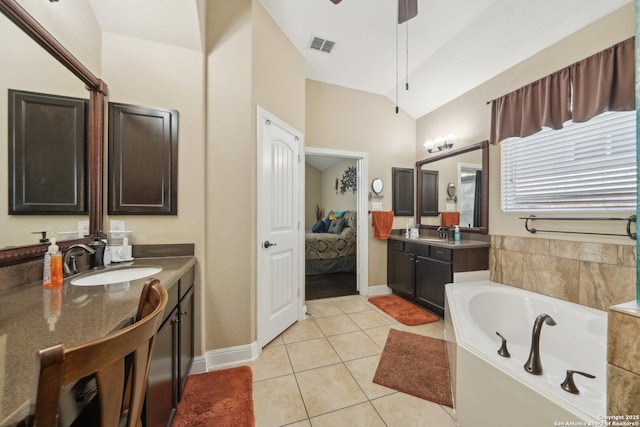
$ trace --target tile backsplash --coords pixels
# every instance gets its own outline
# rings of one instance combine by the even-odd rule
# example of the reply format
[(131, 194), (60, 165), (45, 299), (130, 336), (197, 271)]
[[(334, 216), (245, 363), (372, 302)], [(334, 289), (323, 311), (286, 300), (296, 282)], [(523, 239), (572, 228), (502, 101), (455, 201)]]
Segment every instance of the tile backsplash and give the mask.
[(491, 280), (606, 311), (610, 306), (635, 299), (636, 287), (636, 245), (581, 242), (509, 236), (492, 235), (489, 264)]

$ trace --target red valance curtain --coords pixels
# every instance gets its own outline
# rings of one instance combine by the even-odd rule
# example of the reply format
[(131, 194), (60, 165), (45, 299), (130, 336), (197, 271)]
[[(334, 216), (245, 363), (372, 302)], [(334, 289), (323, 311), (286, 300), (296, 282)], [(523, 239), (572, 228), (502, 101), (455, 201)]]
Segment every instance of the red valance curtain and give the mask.
[(577, 122), (586, 121), (606, 111), (626, 111), (635, 109), (635, 71), (634, 38), (630, 38), (561, 70), (492, 101), (491, 126), (490, 142), (494, 145), (509, 137), (524, 137), (539, 132), (544, 127), (560, 129), (565, 121), (572, 119)]

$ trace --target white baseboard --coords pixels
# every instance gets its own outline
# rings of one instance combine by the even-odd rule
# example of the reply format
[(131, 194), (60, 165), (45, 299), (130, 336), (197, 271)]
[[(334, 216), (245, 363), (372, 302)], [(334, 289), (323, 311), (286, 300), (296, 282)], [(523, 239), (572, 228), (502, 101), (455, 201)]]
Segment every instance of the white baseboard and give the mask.
[(374, 286), (369, 286), (368, 291), (369, 289), (369, 296), (374, 296), (390, 294), (392, 293), (392, 289), (386, 285), (378, 285)]
[(190, 375), (195, 374), (197, 374), (207, 372), (206, 360), (206, 356), (196, 356), (193, 361), (192, 366), (190, 371)]
[(205, 367), (206, 371), (209, 371), (237, 366), (245, 364), (255, 360), (261, 352), (261, 349), (255, 341), (249, 344), (236, 346), (214, 350), (206, 352), (204, 356), (205, 362)]

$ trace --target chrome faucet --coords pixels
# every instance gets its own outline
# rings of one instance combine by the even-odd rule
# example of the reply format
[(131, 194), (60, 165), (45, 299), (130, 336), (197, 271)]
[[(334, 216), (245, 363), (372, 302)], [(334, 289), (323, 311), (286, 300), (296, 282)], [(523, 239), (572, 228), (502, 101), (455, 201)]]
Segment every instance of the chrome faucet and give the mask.
[(437, 230), (439, 234), (439, 238), (445, 239), (446, 237), (447, 239), (447, 234), (448, 232), (446, 228), (441, 226), (437, 228)]
[(67, 276), (73, 275), (78, 273), (75, 257), (76, 256), (72, 256), (72, 252), (76, 251), (76, 249), (81, 249), (88, 253), (92, 255), (95, 254), (95, 250), (85, 244), (72, 244), (67, 250), (64, 254), (62, 262), (63, 265), (64, 275)]
[(541, 314), (536, 319), (533, 325), (531, 347), (529, 357), (523, 368), (528, 372), (535, 375), (541, 375), (543, 371), (540, 359), (539, 343), (541, 330), (544, 322), (545, 323), (551, 326), (557, 325), (552, 317), (546, 314)]

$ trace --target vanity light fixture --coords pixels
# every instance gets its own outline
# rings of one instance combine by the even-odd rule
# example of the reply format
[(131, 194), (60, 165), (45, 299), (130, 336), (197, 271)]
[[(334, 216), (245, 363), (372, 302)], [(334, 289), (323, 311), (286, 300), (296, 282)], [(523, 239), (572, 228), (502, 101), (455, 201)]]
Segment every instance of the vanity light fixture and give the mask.
[(447, 150), (452, 148), (457, 138), (454, 134), (450, 134), (446, 137), (436, 137), (435, 141), (429, 140), (425, 141), (424, 146), (428, 153), (434, 153), (432, 152)]

